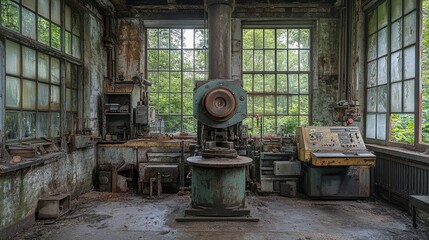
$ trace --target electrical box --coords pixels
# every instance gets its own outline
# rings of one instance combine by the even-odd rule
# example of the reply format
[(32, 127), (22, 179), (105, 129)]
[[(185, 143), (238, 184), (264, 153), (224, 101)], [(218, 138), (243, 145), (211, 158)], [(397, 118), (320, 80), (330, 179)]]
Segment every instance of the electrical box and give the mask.
[(274, 175), (278, 176), (293, 175), (300, 175), (301, 173), (301, 162), (299, 161), (274, 161)]
[(150, 106), (138, 105), (136, 108), (135, 113), (136, 111), (136, 116), (135, 123), (138, 124), (143, 124), (148, 125), (155, 122), (155, 110), (154, 108)]

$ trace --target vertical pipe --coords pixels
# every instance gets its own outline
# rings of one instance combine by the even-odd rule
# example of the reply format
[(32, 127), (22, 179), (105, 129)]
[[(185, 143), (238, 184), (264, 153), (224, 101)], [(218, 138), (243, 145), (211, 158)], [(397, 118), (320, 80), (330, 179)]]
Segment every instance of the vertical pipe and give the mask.
[(231, 21), (232, 5), (233, 1), (229, 0), (208, 0), (208, 17), (209, 39), (209, 73), (208, 80), (217, 79), (231, 79)]

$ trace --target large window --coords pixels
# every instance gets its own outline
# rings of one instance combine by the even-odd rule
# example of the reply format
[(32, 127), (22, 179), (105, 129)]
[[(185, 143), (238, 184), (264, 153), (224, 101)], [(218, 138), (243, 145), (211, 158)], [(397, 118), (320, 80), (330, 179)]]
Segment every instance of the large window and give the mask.
[(422, 49), (421, 63), (422, 75), (422, 142), (429, 143), (429, 0), (422, 0), (422, 12), (423, 18), (422, 16), (423, 21), (422, 28), (422, 45), (421, 43)]
[(367, 54), (366, 65), (367, 73), (366, 130), (366, 138), (375, 140), (388, 141), (412, 144), (416, 141), (415, 133), (416, 127), (420, 124), (417, 117), (419, 113), (416, 109), (419, 100), (417, 92), (421, 90), (418, 77), (419, 51), (417, 32), (419, 24), (416, 0), (391, 0), (389, 1), (380, 1), (367, 15)]
[[(5, 60), (6, 64), (5, 73), (5, 137), (8, 141), (40, 138), (44, 137), (53, 138), (61, 137), (61, 129), (66, 133), (76, 126), (78, 102), (77, 98), (80, 82), (80, 67), (76, 63), (76, 58), (80, 58), (80, 48), (81, 44), (79, 15), (61, 0), (0, 0), (1, 7), (0, 24), (1, 28), (7, 29), (5, 44)], [(13, 38), (22, 37), (20, 42), (9, 39), (13, 34)], [(65, 120), (65, 126), (61, 128), (62, 116)], [(35, 43), (42, 43), (42, 47), (35, 48)], [(58, 52), (53, 56), (50, 50)]]
[[(252, 130), (252, 134), (260, 134), (260, 128), (257, 124), (263, 124), (263, 133), (273, 133), (280, 132), (282, 128), (289, 132), (294, 132), (297, 125), (309, 124), (309, 84), (311, 65), (310, 57), (311, 49), (311, 32), (310, 28), (283, 28), (271, 29), (243, 28), (243, 48), (242, 52), (243, 60), (243, 84), (244, 88), (248, 93), (248, 116), (244, 121)], [(261, 116), (263, 120), (256, 120), (255, 115)]]
[(178, 28), (151, 28), (147, 30), (147, 77), (152, 83), (150, 96), (152, 103), (156, 110), (158, 119), (157, 126), (164, 132), (170, 133), (179, 132), (185, 132), (196, 133), (197, 123), (193, 116), (193, 92), (195, 81), (207, 79), (207, 53), (206, 46), (207, 33), (202, 29)]

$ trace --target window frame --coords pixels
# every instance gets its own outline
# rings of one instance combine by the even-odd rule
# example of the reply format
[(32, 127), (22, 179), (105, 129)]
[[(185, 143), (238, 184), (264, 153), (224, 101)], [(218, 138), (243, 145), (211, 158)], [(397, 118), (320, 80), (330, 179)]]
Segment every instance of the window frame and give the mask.
[[(242, 58), (241, 65), (241, 72), (244, 86), (244, 75), (248, 74), (253, 76), (259, 74), (265, 75), (266, 74), (275, 74), (275, 84), (276, 88), (278, 83), (277, 75), (284, 74), (289, 78), (290, 74), (308, 74), (308, 90), (306, 94), (301, 94), (299, 88), (297, 93), (289, 93), (288, 91), (284, 93), (279, 93), (275, 88), (275, 92), (252, 92), (247, 94), (250, 96), (274, 96), (274, 101), (275, 113), (271, 114), (258, 113), (260, 117), (266, 116), (275, 118), (274, 122), (276, 131), (274, 132), (279, 133), (281, 129), (278, 125), (278, 117), (286, 117), (290, 116), (298, 118), (298, 126), (300, 126), (300, 117), (304, 116), (299, 112), (296, 114), (278, 114), (277, 97), (280, 96), (286, 96), (287, 102), (289, 102), (289, 97), (294, 96), (308, 95), (308, 112), (306, 115), (308, 119), (308, 126), (313, 123), (312, 111), (313, 103), (313, 89), (314, 65), (313, 58), (316, 44), (314, 39), (316, 25), (315, 21), (302, 21), (292, 21), (284, 22), (274, 21), (258, 22), (246, 21), (242, 22), (241, 34), (242, 38), (241, 54)], [(287, 30), (292, 29), (292, 30), (309, 29), (309, 47), (304, 49), (309, 51), (308, 60), (308, 70), (304, 71), (299, 69), (295, 71), (290, 71), (289, 68), (285, 71), (277, 70), (277, 44), (274, 45), (275, 66), (273, 71), (264, 71), (266, 70), (258, 71), (248, 71), (244, 70), (244, 57), (243, 50), (245, 50), (244, 46), (243, 31), (246, 29), (275, 29), (274, 35), (276, 40), (276, 31), (279, 29)], [(248, 113), (246, 120), (250, 118), (252, 123), (258, 120), (253, 120), (257, 112), (252, 113)], [(284, 50), (289, 51), (290, 49), (301, 51), (301, 48), (291, 48), (288, 46)], [(289, 65), (289, 58), (287, 58), (287, 65)], [(254, 80), (252, 76), (252, 85), (254, 85)], [(260, 49), (265, 51), (265, 46)], [(301, 100), (298, 96), (298, 102)], [(253, 47), (254, 51), (257, 48)], [(286, 105), (289, 109), (289, 104)], [(256, 134), (261, 134), (261, 131)], [(265, 100), (264, 102), (264, 109), (265, 107)]]
[[(402, 4), (402, 8), (401, 16), (393, 21), (392, 20), (392, 0), (379, 0), (369, 5), (363, 7), (365, 17), (364, 32), (365, 60), (364, 64), (365, 80), (364, 98), (365, 106), (364, 116), (367, 116), (368, 112), (367, 106), (368, 96), (368, 62), (368, 44), (369, 14), (374, 11), (385, 1), (387, 6), (387, 37), (388, 41), (387, 48), (387, 63), (388, 67), (387, 72), (387, 91), (386, 128), (386, 140), (367, 138), (366, 130), (368, 123), (365, 118), (364, 125), (364, 138), (366, 143), (405, 148), (410, 150), (423, 151), (427, 150), (429, 146), (429, 143), (422, 142), (422, 77), (421, 64), (422, 34), (422, 0), (416, 0), (416, 8), (404, 14), (404, 4)], [(399, 112), (392, 112), (391, 105), (392, 96), (391, 93), (391, 54), (401, 51), (403, 52), (413, 44), (415, 47), (415, 56), (414, 99), (414, 112), (409, 113), (414, 115), (414, 143), (408, 143), (392, 141), (392, 115)], [(404, 21), (405, 17), (410, 15), (414, 10), (416, 13), (416, 42), (405, 46), (403, 36), (402, 39), (401, 47), (392, 52), (391, 48), (392, 24), (400, 20)], [(403, 76), (400, 81), (402, 84), (402, 90), (405, 81), (409, 80)], [(405, 114), (407, 113), (402, 111), (398, 114)], [(402, 70), (402, 74), (404, 74), (404, 67)], [(402, 63), (404, 63), (405, 59), (402, 59)], [(404, 26), (403, 21), (401, 26)]]

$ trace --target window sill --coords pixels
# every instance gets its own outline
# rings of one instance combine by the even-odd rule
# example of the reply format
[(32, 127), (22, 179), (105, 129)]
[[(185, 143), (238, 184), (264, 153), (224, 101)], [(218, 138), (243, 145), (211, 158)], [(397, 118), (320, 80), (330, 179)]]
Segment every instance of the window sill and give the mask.
[(394, 156), (406, 159), (406, 160), (414, 162), (423, 163), (427, 165), (429, 165), (429, 154), (421, 152), (414, 151), (398, 147), (387, 146), (383, 146), (374, 144), (366, 144), (366, 146), (369, 150), (377, 152)]
[(32, 158), (25, 158), (21, 161), (17, 163), (2, 162), (2, 159), (0, 159), (0, 176), (6, 173), (17, 171), (22, 169), (29, 168), (35, 166), (53, 162), (57, 161), (63, 157), (65, 153), (61, 152), (53, 152), (55, 153), (50, 153), (40, 156)]

